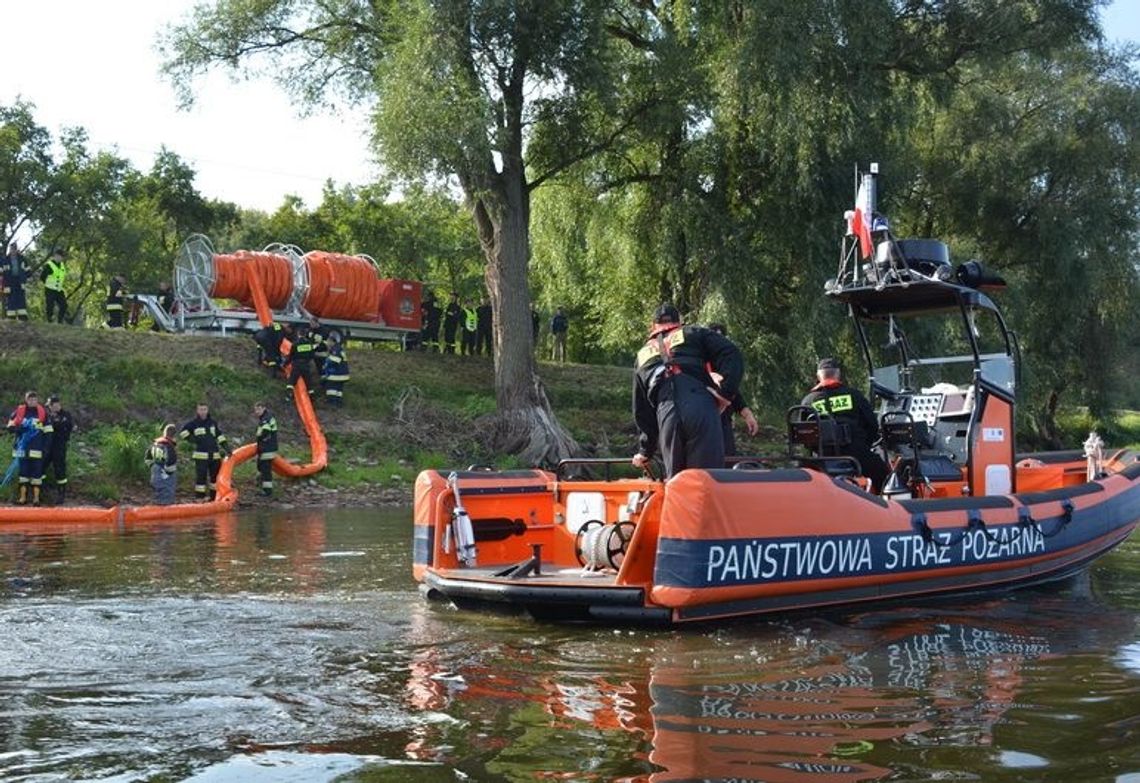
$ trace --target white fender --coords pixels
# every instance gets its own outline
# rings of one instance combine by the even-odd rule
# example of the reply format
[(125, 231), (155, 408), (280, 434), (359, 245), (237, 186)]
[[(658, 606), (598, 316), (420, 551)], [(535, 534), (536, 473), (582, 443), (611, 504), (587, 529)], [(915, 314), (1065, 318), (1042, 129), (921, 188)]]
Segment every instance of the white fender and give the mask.
[(452, 523), (449, 527), (454, 536), (457, 557), (462, 565), (472, 567), (476, 565), (476, 549), (472, 521), (463, 506), (459, 490), (458, 476), (456, 472), (451, 472), (448, 478), (448, 483), (454, 493), (455, 505), (452, 514)]

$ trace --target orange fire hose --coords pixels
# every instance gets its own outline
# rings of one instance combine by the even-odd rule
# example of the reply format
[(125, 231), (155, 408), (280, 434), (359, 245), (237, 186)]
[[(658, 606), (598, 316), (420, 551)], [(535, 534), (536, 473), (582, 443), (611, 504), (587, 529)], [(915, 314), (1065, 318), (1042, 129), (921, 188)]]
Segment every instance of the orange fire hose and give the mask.
[[(309, 283), (302, 305), (306, 311), (318, 317), (370, 322), (379, 321), (382, 284), (372, 264), (365, 258), (321, 251), (312, 251), (302, 257)], [(211, 296), (235, 300), (246, 306), (255, 306), (254, 283), (258, 283), (262, 288), (271, 310), (282, 310), (288, 302), (293, 291), (293, 274), (291, 261), (285, 256), (264, 252), (239, 251), (234, 253), (213, 256), (214, 278)]]
[(303, 302), (303, 307), (315, 315), (322, 317), (375, 322), (379, 319), (381, 284), (374, 268), (366, 259), (321, 251), (311, 251), (303, 257), (309, 274), (309, 290)]
[[(256, 456), (256, 444), (241, 445), (222, 461), (216, 481), (216, 500), (205, 503), (186, 503), (163, 506), (129, 506), (119, 505), (109, 508), (79, 507), (62, 508), (48, 507), (0, 507), (0, 523), (58, 523), (79, 522), (108, 524), (205, 517), (231, 510), (237, 502), (238, 493), (233, 484), (233, 471), (236, 466)], [(245, 290), (264, 327), (273, 322), (270, 304), (283, 289), (277, 259), (284, 261), (288, 270), (288, 260), (281, 257), (263, 253), (246, 255), (239, 264), (222, 263), (226, 277), (225, 283), (231, 291)], [(294, 388), (294, 399), (298, 413), (310, 441), (311, 463), (297, 465), (277, 455), (272, 464), (275, 473), (293, 478), (311, 475), (327, 467), (327, 442), (314, 412), (303, 378)], [(240, 269), (246, 278), (243, 285), (234, 279)], [(272, 295), (263, 288), (263, 279), (270, 279)], [(260, 256), (248, 263), (248, 256)], [(291, 271), (288, 284), (291, 291)]]

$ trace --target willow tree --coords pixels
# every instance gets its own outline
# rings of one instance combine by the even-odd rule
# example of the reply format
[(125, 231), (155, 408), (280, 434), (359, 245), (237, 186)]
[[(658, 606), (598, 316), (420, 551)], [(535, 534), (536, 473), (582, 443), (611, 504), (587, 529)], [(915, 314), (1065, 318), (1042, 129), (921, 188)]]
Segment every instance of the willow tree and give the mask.
[[(616, 40), (606, 29), (613, 20), (604, 0), (305, 0), (218, 0), (198, 6), (187, 20), (169, 30), (162, 43), (166, 70), (189, 102), (194, 77), (213, 67), (225, 67), (245, 76), (268, 72), (309, 109), (336, 102), (366, 107), (373, 112), (375, 141), (382, 162), (395, 172), (414, 178), (449, 180), (461, 189), (486, 260), (485, 279), (495, 314), (495, 372), (498, 415), (496, 446), (534, 462), (550, 462), (570, 454), (577, 447), (555, 418), (534, 366), (528, 281), (530, 196), (534, 190), (563, 170), (607, 147), (640, 110), (621, 111), (613, 102), (626, 75), (611, 57)], [(540, 142), (532, 145), (538, 125), (546, 129)]]

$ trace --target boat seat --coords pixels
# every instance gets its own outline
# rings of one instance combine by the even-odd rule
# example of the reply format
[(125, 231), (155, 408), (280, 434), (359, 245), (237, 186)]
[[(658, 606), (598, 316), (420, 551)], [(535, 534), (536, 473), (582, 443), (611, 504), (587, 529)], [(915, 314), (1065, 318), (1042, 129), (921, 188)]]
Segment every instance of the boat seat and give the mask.
[[(840, 454), (841, 449), (851, 444), (851, 434), (849, 425), (808, 406), (794, 406), (788, 410), (786, 418), (788, 430), (788, 454), (799, 466), (816, 470), (833, 477), (844, 478), (862, 475), (862, 467), (855, 457)], [(796, 455), (797, 446), (808, 450), (810, 455)]]
[(818, 411), (808, 406), (793, 406), (787, 412), (788, 441), (789, 453), (793, 453), (796, 446), (802, 446), (812, 451), (816, 456), (838, 456), (840, 449), (851, 444), (851, 434), (849, 425), (825, 414), (821, 415)]
[(887, 411), (880, 419), (881, 436), (884, 447), (889, 451), (899, 453), (913, 480), (934, 482), (943, 481), (960, 481), (962, 477), (961, 468), (950, 457), (934, 448), (937, 443), (937, 432), (924, 421), (916, 420), (907, 411)]
[(937, 455), (921, 455), (917, 458), (919, 475), (932, 482), (947, 481), (962, 481), (962, 469), (948, 457), (944, 455)]

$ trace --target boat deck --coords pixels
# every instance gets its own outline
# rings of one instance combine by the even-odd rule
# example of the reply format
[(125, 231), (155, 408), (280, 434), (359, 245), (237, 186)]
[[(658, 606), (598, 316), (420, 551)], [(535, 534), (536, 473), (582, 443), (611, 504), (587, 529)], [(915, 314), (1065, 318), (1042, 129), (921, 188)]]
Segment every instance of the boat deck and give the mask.
[(448, 569), (439, 569), (436, 573), (442, 578), (518, 584), (523, 583), (547, 586), (563, 585), (568, 586), (596, 587), (615, 586), (617, 574), (612, 571), (590, 571), (583, 567), (556, 567), (550, 564), (543, 564), (538, 575), (521, 567), (523, 564), (494, 564), (496, 565)]

